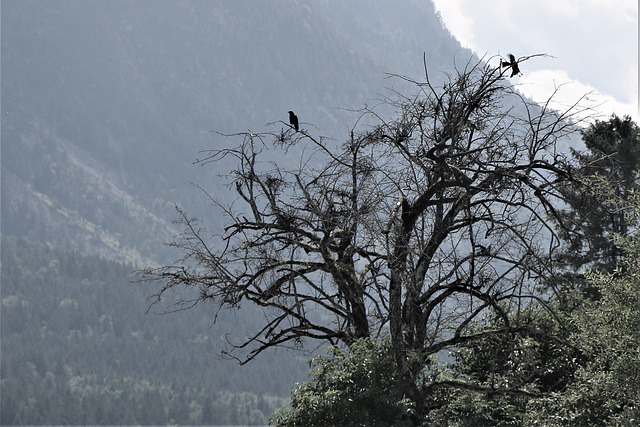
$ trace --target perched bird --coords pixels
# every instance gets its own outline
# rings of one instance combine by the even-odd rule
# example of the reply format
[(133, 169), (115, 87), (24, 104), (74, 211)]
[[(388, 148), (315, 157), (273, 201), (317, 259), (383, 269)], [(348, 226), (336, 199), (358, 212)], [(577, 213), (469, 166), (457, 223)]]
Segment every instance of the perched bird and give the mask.
[(299, 129), (298, 117), (295, 115), (293, 111), (288, 111), (289, 115), (289, 120), (290, 124), (294, 127), (297, 132)]
[(500, 67), (511, 67), (512, 72), (510, 77), (512, 77), (520, 73), (520, 71), (516, 60), (513, 54), (508, 54), (509, 60), (509, 62), (503, 62), (501, 58), (500, 61)]

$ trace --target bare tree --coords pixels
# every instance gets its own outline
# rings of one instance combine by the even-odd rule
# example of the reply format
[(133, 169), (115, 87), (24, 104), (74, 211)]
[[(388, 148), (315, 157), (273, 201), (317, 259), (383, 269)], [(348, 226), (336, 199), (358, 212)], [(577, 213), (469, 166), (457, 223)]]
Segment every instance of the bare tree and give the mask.
[[(185, 256), (173, 264), (143, 271), (145, 279), (163, 282), (156, 295), (158, 302), (167, 290), (183, 286), (199, 290), (185, 305), (211, 300), (218, 309), (236, 308), (246, 301), (264, 308), (264, 325), (255, 334), (227, 349), (228, 355), (241, 357), (243, 363), (274, 346), (296, 346), (308, 338), (350, 346), (355, 340), (389, 331), (405, 395), (419, 405), (431, 388), (450, 384), (427, 384), (418, 380), (424, 366), (409, 354), (429, 355), (494, 333), (540, 333), (520, 316), (520, 309), (537, 300), (544, 307), (544, 295), (538, 290), (541, 281), (554, 274), (553, 256), (561, 244), (556, 232), (563, 223), (557, 212), (562, 195), (559, 187), (573, 178), (567, 158), (556, 147), (558, 141), (574, 131), (577, 105), (562, 114), (529, 102), (505, 79), (501, 67), (471, 62), (446, 78), (442, 86), (430, 83), (425, 61), (425, 82), (410, 81), (417, 90), (409, 97), (395, 92), (385, 101), (398, 111), (389, 121), (365, 107), (360, 115), (374, 124), (352, 129), (345, 143), (335, 144), (301, 129), (297, 133), (285, 122), (272, 123), (287, 130), (226, 135), (240, 142), (236, 147), (209, 151), (200, 163), (221, 162), (237, 164), (230, 177), (238, 198), (230, 207), (219, 204), (228, 221), (226, 227), (213, 237), (180, 210), (184, 232), (174, 244)], [(300, 152), (298, 166), (286, 168), (280, 163), (262, 161), (266, 149)], [(488, 315), (499, 319), (502, 328), (470, 333), (469, 324)]]

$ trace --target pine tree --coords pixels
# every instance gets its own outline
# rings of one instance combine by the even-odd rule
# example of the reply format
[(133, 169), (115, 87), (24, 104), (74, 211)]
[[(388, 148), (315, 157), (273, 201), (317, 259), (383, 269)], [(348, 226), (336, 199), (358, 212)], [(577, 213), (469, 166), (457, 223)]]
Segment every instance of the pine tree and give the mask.
[[(627, 199), (634, 189), (638, 189), (640, 182), (638, 175), (640, 171), (640, 127), (627, 116), (623, 118), (614, 115), (607, 121), (598, 121), (582, 132), (582, 137), (587, 149), (583, 151), (571, 150), (581, 166), (577, 179), (566, 187), (565, 191), (568, 207), (563, 214), (565, 222), (571, 225), (572, 239), (567, 239), (568, 244), (565, 254), (560, 260), (571, 268), (572, 272), (563, 277), (563, 281), (571, 288), (578, 287), (587, 294), (595, 297), (593, 289), (587, 285), (580, 273), (587, 268), (605, 272), (614, 271), (621, 253), (611, 238), (616, 233), (624, 235), (628, 234), (629, 225), (616, 201)], [(603, 195), (604, 188), (608, 192)]]

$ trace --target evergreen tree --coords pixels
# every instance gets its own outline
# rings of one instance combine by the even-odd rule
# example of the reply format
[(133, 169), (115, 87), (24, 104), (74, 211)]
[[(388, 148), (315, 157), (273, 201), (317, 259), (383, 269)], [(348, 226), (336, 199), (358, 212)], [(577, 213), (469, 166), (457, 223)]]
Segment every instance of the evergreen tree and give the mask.
[[(531, 405), (527, 414), (529, 425), (564, 426), (609, 425), (628, 426), (637, 425), (640, 418), (640, 314), (640, 242), (637, 237), (627, 238), (618, 235), (613, 241), (621, 249), (621, 259), (617, 268), (612, 272), (592, 272), (586, 275), (587, 282), (598, 290), (601, 297), (598, 301), (587, 300), (570, 316), (577, 329), (571, 339), (582, 353), (582, 362), (575, 374), (575, 378), (566, 389), (551, 394)], [(640, 204), (636, 204), (636, 215), (640, 214)]]
[[(573, 154), (582, 167), (577, 176), (579, 185), (572, 184), (566, 187), (565, 192), (569, 207), (564, 212), (565, 221), (573, 227), (573, 233), (566, 252), (561, 261), (571, 266), (576, 273), (585, 268), (592, 268), (602, 271), (610, 272), (615, 269), (620, 253), (611, 236), (616, 233), (624, 235), (628, 234), (628, 224), (623, 213), (611, 201), (628, 197), (632, 191), (637, 190), (640, 182), (637, 175), (640, 170), (640, 127), (627, 116), (623, 118), (614, 115), (607, 121), (598, 121), (582, 132), (582, 137), (587, 149), (584, 153), (573, 149)], [(569, 280), (584, 284), (584, 280), (571, 275)], [(607, 194), (595, 191), (594, 186), (607, 189)]]

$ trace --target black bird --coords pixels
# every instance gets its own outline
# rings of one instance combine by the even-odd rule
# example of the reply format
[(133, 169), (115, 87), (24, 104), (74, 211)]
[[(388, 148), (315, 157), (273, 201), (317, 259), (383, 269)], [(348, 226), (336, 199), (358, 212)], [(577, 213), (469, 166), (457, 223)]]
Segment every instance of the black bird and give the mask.
[(290, 124), (294, 127), (297, 132), (299, 129), (298, 117), (295, 115), (293, 111), (288, 111), (289, 115), (289, 120)]
[(520, 71), (516, 60), (513, 54), (508, 54), (509, 60), (509, 62), (503, 62), (501, 58), (500, 63), (500, 67), (511, 67), (512, 72), (510, 77), (512, 77), (520, 73)]

